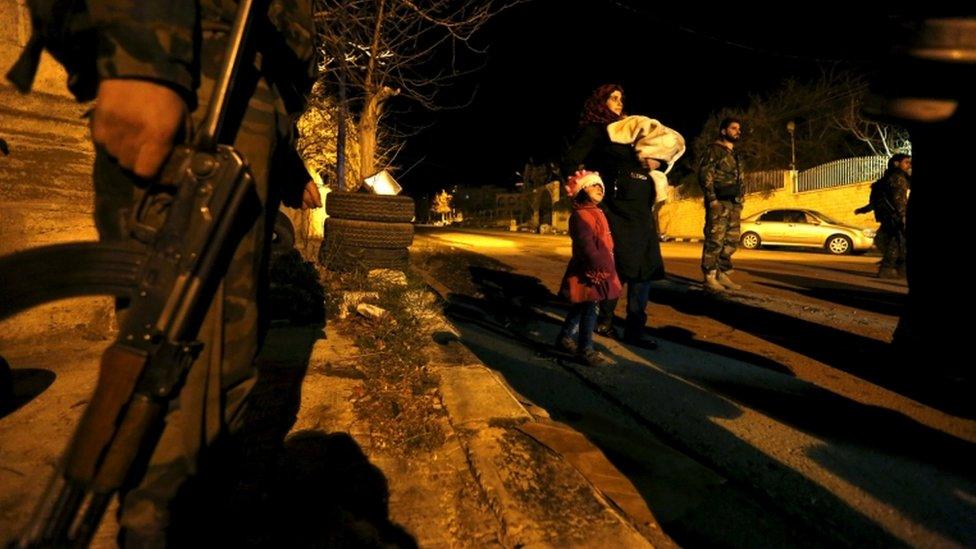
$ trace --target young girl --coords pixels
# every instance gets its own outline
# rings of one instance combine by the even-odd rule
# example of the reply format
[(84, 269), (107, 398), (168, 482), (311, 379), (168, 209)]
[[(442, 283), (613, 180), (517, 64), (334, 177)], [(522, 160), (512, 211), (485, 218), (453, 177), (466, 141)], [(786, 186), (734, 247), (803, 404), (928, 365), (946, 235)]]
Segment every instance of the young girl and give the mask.
[(572, 241), (572, 255), (561, 284), (560, 294), (573, 304), (556, 341), (557, 348), (579, 355), (590, 366), (610, 365), (610, 360), (593, 348), (593, 332), (597, 318), (597, 305), (599, 301), (618, 298), (621, 287), (616, 271), (613, 254), (613, 244), (607, 220), (603, 212), (597, 206), (604, 197), (604, 184), (597, 172), (579, 171), (567, 181), (566, 191), (573, 200), (574, 211), (569, 219), (569, 230)]

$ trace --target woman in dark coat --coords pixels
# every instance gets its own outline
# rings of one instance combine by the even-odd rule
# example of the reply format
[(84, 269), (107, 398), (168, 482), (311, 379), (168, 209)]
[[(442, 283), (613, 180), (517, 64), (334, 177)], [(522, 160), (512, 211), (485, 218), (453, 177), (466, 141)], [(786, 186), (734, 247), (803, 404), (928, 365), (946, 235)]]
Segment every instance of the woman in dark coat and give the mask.
[[(661, 161), (652, 159), (642, 163), (631, 145), (611, 142), (606, 126), (623, 118), (623, 91), (620, 86), (608, 84), (599, 87), (585, 103), (579, 122), (579, 131), (563, 156), (561, 167), (563, 174), (571, 174), (582, 168), (598, 172), (607, 186), (605, 199), (600, 206), (605, 212), (612, 233), (617, 272), (621, 281), (627, 286), (627, 313), (623, 340), (650, 348), (657, 347), (654, 342), (643, 337), (643, 331), (647, 319), (646, 310), (651, 281), (665, 277), (655, 219), (652, 209), (655, 202), (655, 188), (649, 173), (651, 169), (665, 170)], [(601, 301), (596, 334), (616, 336), (611, 324), (617, 299)]]

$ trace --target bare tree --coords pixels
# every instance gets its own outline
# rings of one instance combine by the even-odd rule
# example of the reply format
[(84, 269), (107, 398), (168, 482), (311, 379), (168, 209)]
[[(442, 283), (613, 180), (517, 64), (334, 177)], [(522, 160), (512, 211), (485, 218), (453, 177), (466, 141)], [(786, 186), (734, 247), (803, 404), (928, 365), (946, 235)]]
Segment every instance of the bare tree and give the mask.
[(447, 215), (451, 213), (453, 208), (452, 203), (454, 197), (444, 189), (441, 192), (436, 194), (433, 198), (430, 210), (434, 213), (441, 215), (441, 221), (445, 221)]
[(442, 108), (438, 94), (462, 72), (458, 57), (460, 50), (478, 53), (471, 41), (472, 37), (491, 17), (521, 0), (496, 1), (490, 0), (426, 0), (420, 3), (409, 0), (315, 0), (316, 14), (324, 72), (335, 76), (335, 80), (345, 86), (349, 99), (349, 114), (357, 130), (359, 175), (364, 177), (374, 173), (383, 161), (384, 154), (382, 124), (386, 101), (398, 95), (411, 100), (428, 109)]
[(911, 152), (911, 144), (909, 134), (905, 128), (868, 119), (861, 112), (863, 104), (867, 98), (867, 87), (860, 78), (848, 76), (850, 78), (856, 78), (855, 83), (850, 86), (855, 90), (840, 107), (833, 117), (833, 122), (837, 128), (841, 129), (866, 146), (873, 155), (888, 156), (898, 152)]
[[(700, 158), (708, 144), (717, 138), (720, 121), (727, 116), (736, 116), (744, 121), (744, 138), (737, 147), (749, 171), (784, 169), (791, 167), (794, 150), (798, 169), (804, 169), (844, 157), (870, 155), (885, 155), (910, 149), (907, 132), (901, 128), (870, 121), (859, 114), (869, 90), (865, 78), (849, 71), (825, 69), (819, 78), (809, 82), (786, 80), (770, 92), (751, 96), (748, 105), (741, 109), (727, 108), (712, 114), (694, 143), (695, 157)], [(786, 126), (792, 120), (794, 129), (793, 142)]]
[[(338, 152), (337, 148), (339, 124), (337, 118), (343, 115), (334, 97), (323, 92), (323, 86), (320, 81), (315, 86), (306, 110), (298, 121), (299, 138), (298, 149), (310, 172), (320, 177), (323, 183), (328, 184), (339, 190), (350, 190), (362, 180), (358, 177), (358, 170), (354, 172), (346, 171), (345, 176), (340, 178), (337, 168), (338, 162)], [(357, 161), (359, 157), (358, 134), (355, 127), (347, 124), (344, 140), (344, 153), (347, 160)]]

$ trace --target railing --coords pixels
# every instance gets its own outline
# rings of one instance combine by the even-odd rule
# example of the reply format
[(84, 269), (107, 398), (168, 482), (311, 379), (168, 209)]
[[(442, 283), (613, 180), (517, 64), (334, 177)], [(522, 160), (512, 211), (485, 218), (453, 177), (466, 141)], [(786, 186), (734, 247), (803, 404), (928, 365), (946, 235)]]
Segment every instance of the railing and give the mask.
[(844, 159), (831, 162), (800, 172), (798, 178), (796, 192), (802, 192), (842, 186), (879, 179), (886, 169), (888, 158), (883, 156), (870, 156)]

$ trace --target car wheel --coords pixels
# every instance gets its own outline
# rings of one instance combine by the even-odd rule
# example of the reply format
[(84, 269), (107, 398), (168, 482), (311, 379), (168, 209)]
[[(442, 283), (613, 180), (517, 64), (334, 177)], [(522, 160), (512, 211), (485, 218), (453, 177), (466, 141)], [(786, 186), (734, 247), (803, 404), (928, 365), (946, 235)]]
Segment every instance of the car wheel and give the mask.
[(826, 248), (831, 254), (840, 255), (851, 253), (853, 247), (851, 239), (849, 237), (842, 235), (834, 235), (827, 239), (825, 246)]
[(753, 249), (758, 249), (761, 245), (761, 240), (758, 234), (753, 232), (748, 232), (743, 234), (740, 240), (743, 248), (752, 250)]

